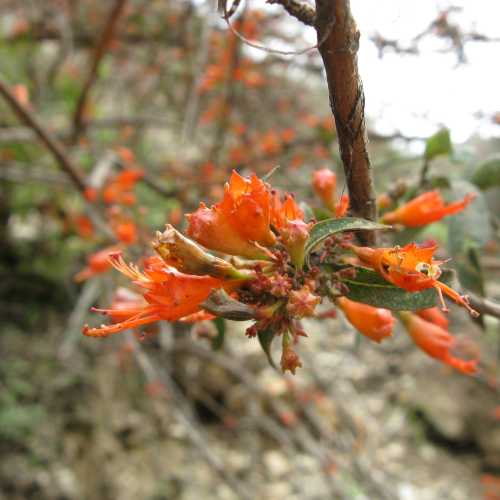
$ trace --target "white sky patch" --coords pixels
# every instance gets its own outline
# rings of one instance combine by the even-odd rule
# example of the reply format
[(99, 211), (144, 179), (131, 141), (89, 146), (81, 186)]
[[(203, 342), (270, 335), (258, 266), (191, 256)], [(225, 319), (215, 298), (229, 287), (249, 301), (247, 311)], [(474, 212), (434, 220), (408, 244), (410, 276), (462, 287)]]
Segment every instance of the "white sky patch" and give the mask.
[[(441, 52), (451, 46), (449, 41), (430, 35), (419, 42), (420, 55), (395, 54), (390, 48), (379, 59), (378, 50), (369, 38), (377, 32), (387, 39), (396, 40), (403, 46), (409, 46), (412, 39), (426, 29), (439, 13), (452, 5), (462, 10), (450, 14), (450, 22), (458, 23), (464, 32), (476, 32), (494, 38), (500, 38), (500, 0), (461, 0), (445, 1), (423, 0), (351, 0), (351, 8), (361, 33), (360, 50), (358, 55), (360, 72), (364, 85), (367, 115), (376, 130), (385, 134), (399, 132), (407, 136), (429, 136), (442, 126), (450, 128), (454, 143), (464, 142), (475, 134), (485, 137), (500, 137), (500, 126), (491, 123), (489, 117), (500, 110), (500, 42), (467, 42), (465, 49), (467, 63), (457, 64), (458, 58), (455, 52)], [(314, 45), (317, 39), (313, 29), (304, 27), (301, 48), (304, 43)], [(284, 28), (290, 36), (301, 25), (290, 19)], [(266, 6), (266, 11), (278, 12), (283, 9), (278, 6)], [(292, 48), (287, 45), (276, 47), (273, 40), (273, 48)], [(256, 7), (262, 0), (249, 3)], [(260, 53), (256, 58), (264, 58), (265, 54)], [(478, 118), (478, 114), (484, 114), (485, 118)]]
[[(377, 32), (388, 39), (396, 39), (404, 46), (409, 44), (412, 38), (428, 27), (439, 11), (448, 7), (451, 3), (445, 2), (402, 0), (351, 0), (352, 10), (362, 35), (359, 56), (360, 71), (364, 84), (367, 114), (380, 132), (389, 133), (399, 131), (408, 136), (427, 136), (442, 125), (450, 127), (454, 142), (465, 142), (472, 134), (500, 137), (500, 126), (491, 124), (488, 119), (477, 119), (477, 112), (487, 115), (500, 111), (500, 43), (467, 43), (465, 49), (467, 63), (458, 65), (456, 53), (438, 53), (450, 43), (431, 36), (420, 43), (420, 55), (396, 55), (388, 49), (381, 60), (378, 56), (378, 51), (368, 37)], [(461, 12), (451, 13), (451, 22), (457, 21), (465, 32), (475, 31), (491, 37), (500, 37), (500, 2), (489, 0), (456, 0), (451, 4), (463, 8)]]

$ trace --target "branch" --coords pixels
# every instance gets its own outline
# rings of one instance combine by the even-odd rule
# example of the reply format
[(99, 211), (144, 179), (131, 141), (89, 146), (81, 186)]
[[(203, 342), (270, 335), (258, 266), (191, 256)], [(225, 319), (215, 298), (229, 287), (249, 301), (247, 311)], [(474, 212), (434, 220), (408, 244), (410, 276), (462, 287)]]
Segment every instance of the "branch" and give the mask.
[(73, 125), (74, 131), (73, 140), (76, 140), (85, 127), (84, 116), (88, 98), (92, 87), (96, 80), (100, 64), (113, 37), (117, 23), (126, 4), (126, 0), (116, 0), (114, 6), (111, 10), (100, 39), (95, 48), (94, 53), (87, 77), (81, 93), (79, 97), (73, 119)]
[(297, 19), (306, 25), (310, 26), (314, 26), (315, 19), (316, 15), (314, 8), (310, 5), (301, 1), (297, 0), (267, 0), (267, 4), (280, 4), (289, 14)]
[[(359, 32), (350, 11), (350, 0), (316, 0), (316, 27), (319, 50), (325, 67), (330, 97), (330, 103), (335, 120), (341, 156), (350, 197), (350, 203), (353, 214), (373, 221), (376, 217), (376, 206), (372, 175), (372, 170), (367, 149), (367, 140), (364, 110), (365, 99), (362, 85), (357, 66), (357, 53), (359, 45)], [(366, 232), (361, 235), (364, 243), (373, 244), (374, 232)]]
[(488, 299), (477, 296), (473, 294), (468, 294), (471, 306), (479, 312), (479, 313), (492, 316), (500, 319), (500, 304)]
[(42, 143), (47, 147), (58, 163), (60, 167), (70, 178), (81, 193), (85, 192), (86, 186), (84, 177), (70, 159), (61, 143), (42, 125), (32, 112), (20, 104), (10, 90), (9, 86), (0, 78), (0, 94), (12, 109), (19, 119), (32, 129), (36, 134)]

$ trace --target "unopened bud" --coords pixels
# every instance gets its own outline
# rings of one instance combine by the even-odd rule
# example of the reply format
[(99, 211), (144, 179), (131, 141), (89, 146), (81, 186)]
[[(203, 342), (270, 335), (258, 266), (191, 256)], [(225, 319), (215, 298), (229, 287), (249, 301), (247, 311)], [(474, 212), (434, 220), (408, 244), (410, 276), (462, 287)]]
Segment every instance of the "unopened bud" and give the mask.
[(292, 262), (297, 269), (302, 269), (305, 257), (305, 245), (309, 237), (309, 224), (300, 219), (287, 221), (286, 227), (282, 229), (281, 236), (283, 243), (289, 251)]
[(292, 291), (287, 305), (287, 310), (292, 317), (299, 319), (305, 317), (312, 316), (316, 307), (321, 301), (320, 297), (312, 293), (309, 287), (305, 286), (300, 289), (301, 290)]
[(157, 231), (156, 238), (153, 242), (153, 247), (166, 263), (175, 267), (180, 271), (188, 274), (199, 275), (209, 275), (215, 277), (226, 279), (249, 279), (254, 277), (254, 273), (246, 270), (239, 270), (226, 261), (210, 254), (193, 241), (187, 238), (178, 231), (172, 225), (167, 224), (164, 233)]
[(286, 346), (283, 350), (280, 364), (283, 372), (288, 371), (295, 375), (296, 368), (303, 367), (299, 357), (295, 351), (290, 347)]

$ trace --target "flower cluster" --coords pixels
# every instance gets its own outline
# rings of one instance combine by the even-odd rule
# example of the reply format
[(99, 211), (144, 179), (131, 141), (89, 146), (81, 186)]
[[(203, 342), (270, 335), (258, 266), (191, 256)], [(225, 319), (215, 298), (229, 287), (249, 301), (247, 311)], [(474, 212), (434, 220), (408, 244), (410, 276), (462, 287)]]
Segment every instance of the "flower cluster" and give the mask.
[[(443, 294), (476, 315), (466, 298), (440, 281), (442, 261), (433, 260), (437, 245), (431, 242), (421, 245), (412, 243), (403, 247), (375, 248), (353, 245), (350, 231), (326, 239), (321, 253), (314, 252), (315, 222), (305, 220), (304, 212), (289, 193), (280, 193), (254, 174), (247, 178), (234, 171), (224, 189), (222, 200), (210, 207), (202, 203), (197, 210), (187, 216), (188, 224), (185, 236), (168, 223), (163, 233), (158, 231), (152, 245), (157, 254), (143, 259), (142, 268), (126, 263), (119, 248), (110, 248), (89, 261), (89, 268), (80, 274), (81, 280), (111, 265), (128, 277), (141, 293), (121, 291), (110, 309), (94, 309), (109, 317), (112, 323), (94, 328), (85, 325), (83, 332), (86, 336), (103, 337), (163, 320), (195, 322), (219, 317), (236, 320), (254, 320), (246, 332), (248, 337), (258, 336), (262, 344), (269, 345), (274, 338), (280, 337), (282, 346), (281, 369), (294, 373), (302, 364), (294, 348), (300, 338), (307, 336), (300, 321), (308, 317), (325, 317), (325, 313), (316, 311), (323, 299), (329, 299), (359, 332), (375, 342), (381, 342), (392, 335), (395, 319), (399, 317), (417, 346), (429, 355), (464, 373), (474, 373), (477, 360), (464, 361), (451, 354), (456, 342), (449, 333), (447, 319), (437, 308), (422, 310), (417, 313), (402, 311), (395, 315), (387, 308), (352, 300), (347, 277), (354, 278), (360, 269), (370, 269), (395, 288), (414, 293), (435, 288), (443, 310), (447, 311)], [(348, 208), (348, 198), (337, 200), (335, 174), (324, 168), (313, 175), (313, 187), (334, 218), (342, 217)], [(434, 220), (464, 208), (469, 201), (468, 197), (459, 205), (453, 204), (444, 209), (436, 204), (439, 214), (427, 215)], [(413, 211), (418, 204), (413, 201), (410, 205)], [(343, 265), (347, 260), (352, 265), (347, 268)]]

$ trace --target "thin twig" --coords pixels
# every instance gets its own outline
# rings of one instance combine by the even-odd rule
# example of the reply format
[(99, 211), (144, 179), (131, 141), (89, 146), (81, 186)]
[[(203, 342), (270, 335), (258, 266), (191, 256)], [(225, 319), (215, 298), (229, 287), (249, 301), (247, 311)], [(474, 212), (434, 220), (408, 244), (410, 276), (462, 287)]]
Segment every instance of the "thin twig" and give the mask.
[(67, 174), (80, 192), (84, 194), (86, 187), (84, 177), (70, 159), (61, 143), (47, 130), (31, 111), (21, 105), (12, 93), (8, 85), (0, 77), (0, 93), (18, 117), (22, 121), (32, 129), (54, 157), (62, 170)]
[(312, 6), (302, 1), (298, 0), (267, 0), (267, 4), (278, 4), (282, 6), (289, 14), (297, 19), (307, 26), (314, 26), (315, 19), (316, 13)]
[(175, 384), (167, 372), (154, 365), (151, 360), (131, 333), (128, 338), (130, 342), (134, 344), (134, 352), (137, 363), (144, 373), (149, 383), (150, 382), (160, 381), (167, 389), (168, 393), (172, 395), (178, 404), (172, 406), (172, 410), (176, 420), (188, 430), (187, 435), (201, 455), (214, 470), (226, 483), (237, 494), (238, 498), (247, 499), (253, 498), (249, 491), (233, 476), (211, 449), (199, 426), (195, 426), (186, 408), (186, 403), (182, 404), (184, 398)]
[(87, 105), (87, 101), (92, 87), (96, 81), (100, 64), (113, 38), (114, 32), (126, 4), (126, 0), (116, 0), (114, 5), (109, 14), (105, 27), (99, 40), (95, 48), (88, 74), (81, 93), (78, 100), (73, 119), (73, 140), (76, 141), (85, 128), (85, 112)]

